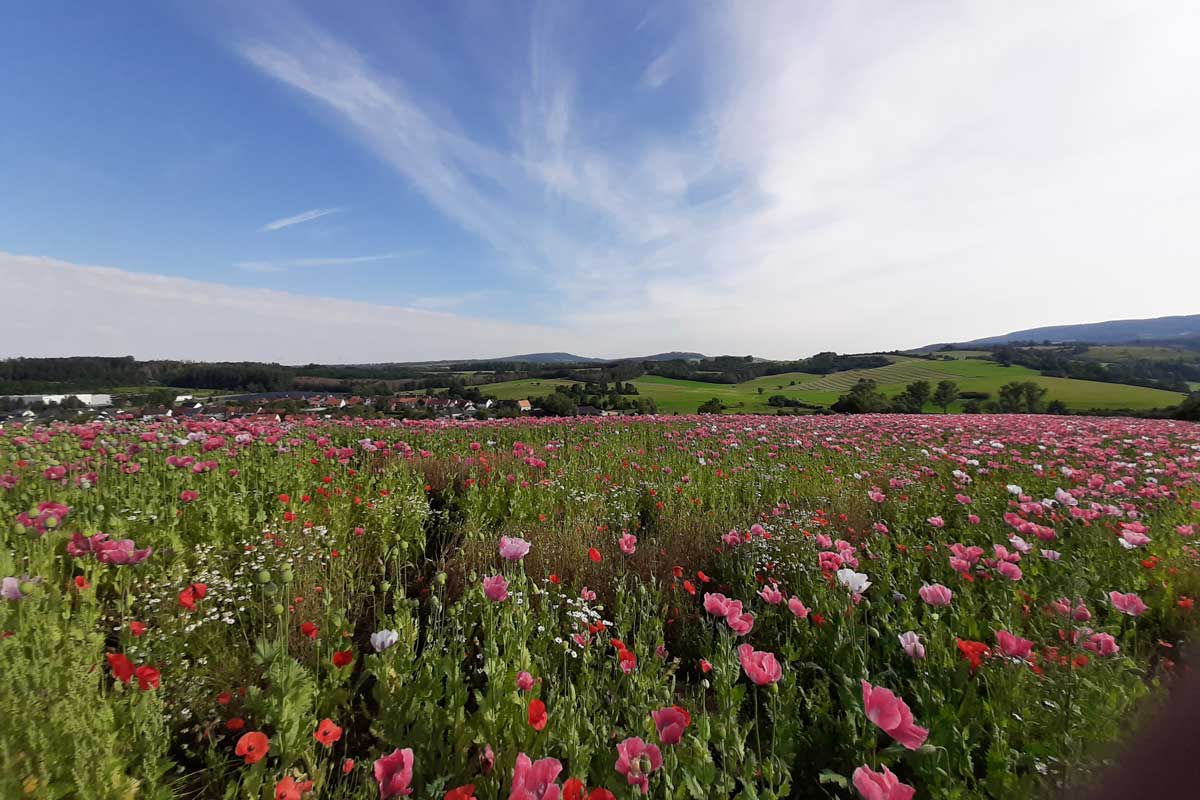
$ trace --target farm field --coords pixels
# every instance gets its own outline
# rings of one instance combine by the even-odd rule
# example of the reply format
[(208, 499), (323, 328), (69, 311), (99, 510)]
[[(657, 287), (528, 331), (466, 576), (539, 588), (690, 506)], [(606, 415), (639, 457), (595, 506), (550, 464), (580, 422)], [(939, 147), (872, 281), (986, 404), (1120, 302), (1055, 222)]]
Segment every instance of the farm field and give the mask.
[(499, 400), (513, 400), (526, 399), (543, 396), (554, 391), (557, 385), (572, 385), (575, 381), (559, 379), (523, 379), (514, 381), (500, 382), (482, 385), (478, 388)]
[(1024, 798), (1080, 794), (1108, 768), (1143, 769), (1110, 747), (1136, 734), (1142, 711), (1166, 701), (1196, 622), (1192, 600), (1200, 589), (1200, 426), (1184, 422), (1028, 416), (861, 415), (846, 417), (693, 416), (489, 421), (116, 421), (0, 429), (0, 797), (368, 799), (736, 798)]
[[(1180, 393), (1129, 385), (1042, 376), (1035, 370), (1015, 365), (1006, 367), (996, 362), (973, 359), (944, 361), (898, 358), (894, 363), (881, 367), (837, 372), (826, 375), (795, 373), (767, 376), (737, 384), (710, 383), (646, 375), (632, 381), (642, 396), (654, 398), (661, 413), (694, 413), (700, 404), (716, 396), (731, 411), (746, 413), (775, 411), (766, 402), (771, 395), (778, 394), (810, 404), (829, 406), (861, 379), (875, 380), (885, 395), (894, 396), (902, 392), (906, 384), (923, 379), (934, 385), (941, 380), (953, 380), (961, 391), (988, 392), (994, 399), (1004, 384), (1014, 381), (1031, 381), (1047, 388), (1049, 400), (1061, 400), (1071, 409), (1125, 409), (1144, 410), (1175, 405), (1185, 397)], [(501, 399), (535, 398), (549, 393), (557, 385), (570, 384), (569, 380), (543, 379), (514, 381), (480, 386), (481, 391)], [(964, 402), (959, 401), (951, 406), (951, 411), (961, 411)], [(941, 410), (929, 404), (926, 411)]]

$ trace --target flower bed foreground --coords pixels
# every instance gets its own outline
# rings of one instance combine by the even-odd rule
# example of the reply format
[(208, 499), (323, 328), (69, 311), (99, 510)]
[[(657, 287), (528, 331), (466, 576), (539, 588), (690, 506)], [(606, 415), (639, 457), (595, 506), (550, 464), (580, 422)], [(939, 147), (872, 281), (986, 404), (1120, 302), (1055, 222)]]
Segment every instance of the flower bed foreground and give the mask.
[(7, 797), (519, 798), (1028, 797), (1042, 789), (1087, 785), (1099, 760), (1164, 696), (1192, 621), (1192, 595), (1200, 589), (1195, 533), (1200, 532), (1200, 428), (1185, 423), (1032, 417), (862, 417), (616, 419), (480, 423), (121, 422), (0, 431), (0, 675), (0, 795)]

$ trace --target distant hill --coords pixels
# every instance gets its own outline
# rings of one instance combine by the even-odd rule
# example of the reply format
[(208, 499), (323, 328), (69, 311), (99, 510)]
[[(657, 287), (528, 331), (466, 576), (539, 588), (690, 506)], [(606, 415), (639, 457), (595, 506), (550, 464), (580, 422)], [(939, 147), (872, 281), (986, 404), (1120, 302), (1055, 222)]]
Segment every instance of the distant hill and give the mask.
[(605, 359), (581, 356), (564, 352), (556, 352), (525, 354), (488, 359), (474, 359), (479, 361), (502, 362), (519, 362), (535, 364), (596, 363), (610, 363), (616, 361), (660, 361), (683, 360), (698, 360), (706, 358), (702, 353), (674, 351), (646, 356), (616, 359)]
[(489, 359), (471, 359), (475, 361), (504, 362), (518, 362), (538, 364), (578, 363), (589, 362), (601, 362), (605, 360), (575, 355), (564, 352), (548, 352), (542, 353), (523, 354)]
[(625, 360), (644, 361), (660, 361), (683, 360), (702, 360), (707, 358), (704, 354), (693, 352), (687, 352), (673, 351), (671, 352), (662, 353)]
[(1050, 326), (1029, 329), (958, 343), (958, 346), (981, 346), (1003, 344), (1015, 342), (1077, 342), (1093, 344), (1121, 344), (1148, 341), (1162, 342), (1200, 335), (1200, 314), (1131, 320), (1116, 320), (1085, 324)]

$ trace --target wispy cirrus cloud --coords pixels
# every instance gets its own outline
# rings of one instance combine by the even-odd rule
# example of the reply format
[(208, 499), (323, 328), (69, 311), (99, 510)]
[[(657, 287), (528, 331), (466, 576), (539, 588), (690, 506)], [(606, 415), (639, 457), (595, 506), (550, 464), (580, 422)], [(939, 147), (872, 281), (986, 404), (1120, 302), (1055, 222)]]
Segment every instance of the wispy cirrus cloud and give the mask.
[(272, 221), (262, 226), (258, 231), (262, 232), (270, 232), (315, 220), (333, 214), (342, 212), (341, 208), (330, 208), (326, 209), (313, 209), (291, 216)]
[(329, 257), (276, 260), (252, 260), (235, 262), (234, 266), (244, 271), (259, 273), (269, 273), (282, 272), (294, 268), (339, 266), (400, 259), (407, 255), (404, 253), (389, 253), (384, 254), (350, 257)]
[[(1168, 1), (1146, 15), (1117, 0), (1095, 2), (1084, 16), (1072, 2), (1050, 2), (1018, 11), (989, 4), (887, 8), (849, 3), (825, 6), (767, 1), (750, 5), (705, 5), (671, 18), (671, 29), (621, 93), (606, 84), (597, 105), (584, 48), (570, 38), (573, 12), (556, 3), (538, 6), (529, 21), (528, 66), (517, 96), (496, 118), (453, 107), (453, 97), (428, 95), (418, 76), (387, 69), (364, 50), (298, 15), (242, 41), (237, 51), (259, 70), (318, 103), (332, 123), (375, 154), (448, 219), (492, 247), (516, 284), (536, 287), (559, 299), (550, 313), (581, 336), (624, 351), (683, 348), (792, 357), (819, 349), (864, 350), (986, 334), (1043, 323), (1185, 312), (1167, 298), (1200, 291), (1200, 243), (1188, 222), (1200, 211), (1200, 157), (1190, 142), (1200, 137), (1189, 77), (1200, 69), (1200, 55), (1182, 33), (1200, 24), (1194, 4)], [(657, 86), (656, 98), (687, 88), (691, 102), (683, 113), (650, 127), (626, 108)], [(1052, 312), (1030, 294), (1073, 299)], [(488, 75), (513, 75), (507, 60)]]

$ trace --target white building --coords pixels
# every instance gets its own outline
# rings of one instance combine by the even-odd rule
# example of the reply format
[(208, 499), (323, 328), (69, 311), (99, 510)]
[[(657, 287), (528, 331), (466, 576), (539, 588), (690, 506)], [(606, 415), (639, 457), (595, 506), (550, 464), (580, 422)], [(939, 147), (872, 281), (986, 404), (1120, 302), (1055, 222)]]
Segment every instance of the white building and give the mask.
[(6, 399), (14, 400), (24, 405), (32, 405), (40, 402), (46, 405), (60, 405), (66, 398), (75, 397), (86, 406), (92, 408), (112, 406), (112, 398), (110, 394), (75, 393), (75, 394), (7, 395)]

